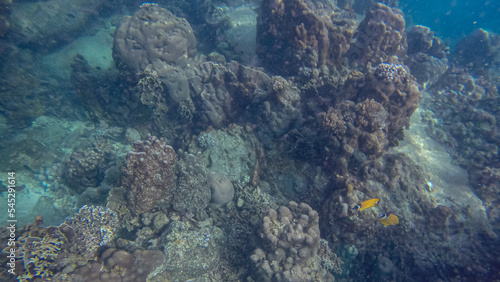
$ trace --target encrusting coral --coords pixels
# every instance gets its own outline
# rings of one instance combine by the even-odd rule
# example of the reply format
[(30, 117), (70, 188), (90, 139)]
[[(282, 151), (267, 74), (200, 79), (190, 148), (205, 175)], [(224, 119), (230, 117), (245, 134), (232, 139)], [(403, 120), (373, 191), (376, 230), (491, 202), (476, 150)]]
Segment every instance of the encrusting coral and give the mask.
[(201, 154), (194, 155), (179, 151), (180, 159), (176, 166), (176, 170), (178, 178), (176, 189), (172, 204), (174, 209), (179, 212), (186, 214), (190, 217), (194, 217), (198, 220), (204, 220), (207, 216), (205, 209), (208, 205), (210, 201), (211, 195), (210, 189), (207, 183), (207, 172), (203, 162)]
[(56, 277), (62, 281), (85, 281), (108, 282), (137, 281), (149, 281), (152, 272), (164, 262), (165, 257), (162, 251), (158, 250), (146, 250), (138, 249), (133, 252), (128, 252), (124, 250), (120, 250), (113, 248), (109, 248), (101, 254), (98, 261), (93, 261), (86, 265), (77, 268), (72, 273), (65, 275), (60, 275)]
[(140, 213), (150, 211), (157, 206), (160, 201), (171, 202), (177, 181), (177, 176), (175, 173), (174, 166), (177, 162), (177, 155), (172, 147), (166, 144), (164, 140), (149, 135), (145, 141), (137, 141), (134, 145), (134, 150), (128, 153), (126, 162), (123, 168), (123, 185), (126, 190), (126, 196), (130, 205), (130, 209), (136, 213)]

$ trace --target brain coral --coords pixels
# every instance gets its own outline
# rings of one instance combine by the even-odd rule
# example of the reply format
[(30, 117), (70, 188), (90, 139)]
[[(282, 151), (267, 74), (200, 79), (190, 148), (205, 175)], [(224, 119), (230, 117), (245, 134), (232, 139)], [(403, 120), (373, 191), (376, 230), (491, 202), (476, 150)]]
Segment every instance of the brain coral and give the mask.
[(196, 51), (196, 41), (191, 27), (185, 19), (177, 17), (167, 10), (162, 8), (155, 4), (142, 4), (141, 9), (132, 16), (125, 19), (116, 31), (114, 36), (113, 57), (117, 64), (137, 72), (143, 71), (149, 65), (172, 65), (180, 67), (186, 66), (188, 56), (193, 56)]

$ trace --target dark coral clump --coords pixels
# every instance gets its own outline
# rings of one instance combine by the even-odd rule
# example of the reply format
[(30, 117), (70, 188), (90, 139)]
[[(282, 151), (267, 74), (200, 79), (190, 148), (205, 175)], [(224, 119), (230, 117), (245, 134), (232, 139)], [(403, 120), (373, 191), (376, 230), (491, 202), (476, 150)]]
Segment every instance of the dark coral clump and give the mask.
[(72, 153), (69, 160), (66, 165), (65, 178), (73, 188), (81, 191), (87, 187), (97, 187), (103, 179), (105, 170), (110, 167), (112, 159), (112, 147), (104, 140), (99, 140), (90, 146)]
[(92, 67), (82, 55), (76, 55), (71, 64), (71, 83), (78, 99), (79, 107), (83, 106), (84, 112), (88, 119), (98, 122), (106, 119), (114, 124), (123, 125), (129, 125), (143, 121), (152, 115), (146, 111), (146, 107), (140, 103), (131, 90), (124, 77), (120, 76), (116, 69), (101, 70), (101, 69)]
[(401, 56), (405, 54), (407, 48), (405, 28), (405, 22), (403, 14), (399, 9), (390, 7), (380, 3), (376, 3), (367, 14), (365, 18), (358, 27), (354, 36), (355, 41), (349, 50), (347, 55), (349, 59), (357, 61), (363, 66), (369, 63), (372, 65), (377, 65), (381, 63), (386, 62), (393, 56)]
[(177, 181), (174, 166), (177, 162), (177, 155), (172, 147), (166, 144), (164, 140), (148, 135), (147, 140), (134, 143), (134, 150), (128, 153), (126, 162), (123, 168), (123, 185), (126, 190), (126, 197), (129, 204), (129, 208), (136, 213), (140, 213), (153, 210), (159, 202), (171, 202)]
[[(420, 94), (417, 83), (411, 77), (410, 73), (403, 65), (382, 63), (378, 65), (375, 69), (370, 72), (369, 77), (369, 87), (364, 89), (367, 97), (373, 99), (377, 102), (383, 105), (388, 114), (388, 131), (389, 139), (396, 137), (401, 137), (403, 128), (409, 125), (409, 120), (412, 114), (415, 110), (420, 100)], [(360, 97), (365, 96), (361, 92)]]
[(449, 47), (438, 37), (434, 36), (434, 34), (428, 27), (417, 25), (411, 28), (407, 33), (408, 51), (408, 56), (405, 60), (405, 64), (409, 66), (412, 71), (412, 74), (420, 84), (425, 86), (437, 82), (441, 76), (448, 68), (448, 61), (447, 57), (449, 53)]
[(301, 67), (318, 68), (322, 66), (333, 66), (343, 63), (343, 55), (347, 52), (354, 30), (354, 22), (350, 15), (329, 2), (310, 0), (305, 1), (297, 0), (288, 1), (272, 0), (262, 1), (261, 12), (258, 17), (257, 30), (257, 53), (266, 67), (273, 72), (285, 75), (296, 75)]

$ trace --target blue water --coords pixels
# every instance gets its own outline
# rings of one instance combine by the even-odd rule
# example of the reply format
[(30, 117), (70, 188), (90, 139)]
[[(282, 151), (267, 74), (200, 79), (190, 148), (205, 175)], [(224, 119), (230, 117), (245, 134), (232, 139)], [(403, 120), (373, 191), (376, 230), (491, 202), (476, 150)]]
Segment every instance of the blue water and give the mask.
[(498, 16), (500, 13), (500, 2), (491, 0), (477, 1), (454, 0), (438, 1), (425, 0), (407, 1), (404, 0), (399, 3), (405, 14), (408, 23), (429, 26), (437, 35), (454, 43), (471, 33), (474, 30), (480, 28), (494, 32), (500, 32), (500, 19)]

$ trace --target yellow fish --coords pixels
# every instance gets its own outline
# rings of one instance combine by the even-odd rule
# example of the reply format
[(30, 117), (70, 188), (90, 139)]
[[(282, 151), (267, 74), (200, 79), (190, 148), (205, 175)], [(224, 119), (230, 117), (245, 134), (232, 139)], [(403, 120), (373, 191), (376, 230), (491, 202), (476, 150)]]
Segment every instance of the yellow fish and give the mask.
[(365, 201), (361, 203), (361, 206), (359, 205), (354, 206), (353, 210), (357, 210), (361, 211), (367, 208), (370, 208), (374, 206), (379, 203), (379, 199), (377, 198), (373, 198), (375, 199), (372, 199)]
[(395, 225), (399, 223), (399, 220), (397, 216), (393, 214), (381, 214), (378, 219), (384, 226)]

